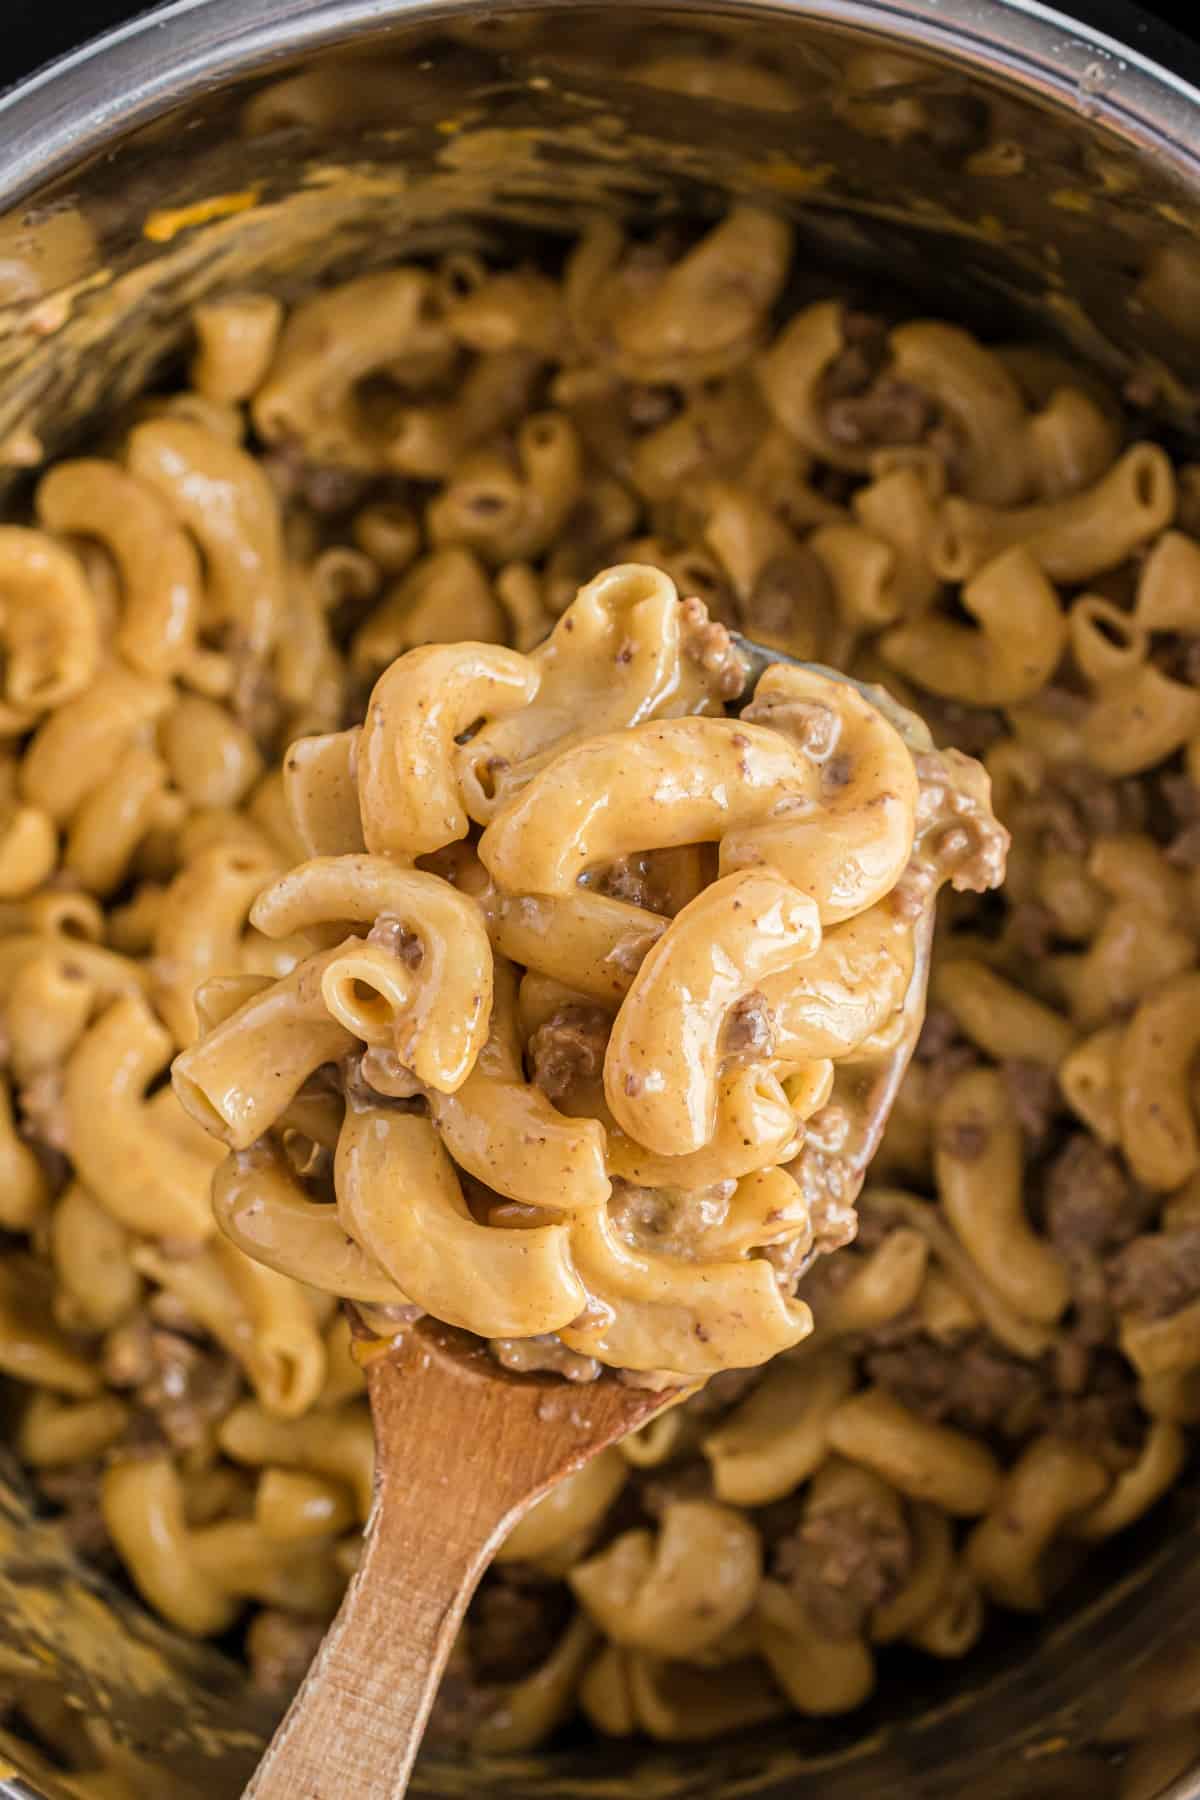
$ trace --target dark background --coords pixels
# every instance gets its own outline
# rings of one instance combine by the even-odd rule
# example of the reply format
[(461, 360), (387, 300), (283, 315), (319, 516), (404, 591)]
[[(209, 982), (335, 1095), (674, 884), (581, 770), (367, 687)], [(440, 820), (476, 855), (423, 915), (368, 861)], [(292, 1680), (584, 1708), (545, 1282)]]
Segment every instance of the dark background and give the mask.
[[(0, 0), (5, 26), (3, 50), (0, 54), (0, 87), (103, 30), (148, 9), (129, 0)], [(1192, 43), (1163, 23), (1178, 8), (1157, 4), (1135, 5), (1132, 0), (1050, 0), (1058, 9), (1116, 37), (1200, 85), (1200, 42)]]

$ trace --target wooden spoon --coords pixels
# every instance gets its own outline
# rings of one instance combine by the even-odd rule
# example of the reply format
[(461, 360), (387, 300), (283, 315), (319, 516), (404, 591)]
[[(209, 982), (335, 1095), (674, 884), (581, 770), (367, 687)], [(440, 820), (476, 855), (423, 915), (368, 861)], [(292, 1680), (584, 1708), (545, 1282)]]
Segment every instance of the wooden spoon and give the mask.
[[(376, 1436), (376, 1491), (359, 1567), (336, 1618), (243, 1800), (402, 1800), (439, 1682), (468, 1603), (495, 1548), (539, 1497), (599, 1452), (646, 1422), (677, 1396), (677, 1390), (655, 1391), (625, 1385), (608, 1372), (592, 1384), (574, 1385), (550, 1375), (514, 1375), (499, 1366), (480, 1342), (426, 1318), (364, 1357)], [(917, 957), (905, 1002), (908, 1028), (871, 1085), (862, 1133), (844, 1152), (851, 1194), (874, 1153), (923, 1018), (933, 909), (917, 924)], [(796, 661), (736, 637), (750, 670), (748, 689), (773, 661)], [(875, 705), (879, 690), (862, 689)]]
[(425, 1319), (367, 1360), (367, 1378), (376, 1436), (376, 1491), (360, 1564), (337, 1617), (246, 1794), (245, 1800), (398, 1800), (404, 1795), (438, 1685), (467, 1604), (494, 1550), (537, 1498), (593, 1456), (656, 1414), (675, 1394), (626, 1386), (611, 1376), (580, 1387), (553, 1376), (513, 1375), (496, 1363), (482, 1343)]

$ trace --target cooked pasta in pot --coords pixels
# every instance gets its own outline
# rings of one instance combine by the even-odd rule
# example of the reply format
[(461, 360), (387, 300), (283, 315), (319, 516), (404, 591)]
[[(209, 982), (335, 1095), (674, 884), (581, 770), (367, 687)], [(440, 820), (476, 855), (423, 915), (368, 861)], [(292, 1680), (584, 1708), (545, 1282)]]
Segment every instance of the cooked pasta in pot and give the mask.
[[(771, 666), (738, 717), (724, 715), (743, 674), (728, 634), (652, 566), (629, 564), (597, 575), (531, 655), (466, 642), (408, 651), (378, 678), (360, 731), (300, 742), (285, 757), (316, 854), (262, 889), (248, 918), (267, 939), (308, 940), (297, 968), (249, 997), (175, 1059), (174, 1090), (189, 1112), (232, 1152), (215, 1179), (217, 1219), (232, 1245), (315, 1289), (362, 1300), (367, 1270), (338, 1247), (338, 1232), (390, 1286), (381, 1296), (496, 1341), (550, 1339), (576, 1357), (664, 1386), (756, 1364), (803, 1341), (813, 1321), (793, 1290), (809, 1262), (850, 1232), (882, 1068), (911, 1045), (922, 995), (921, 941), (939, 883), (979, 889), (999, 881), (1005, 848), (978, 764), (934, 751), (919, 721), (885, 717), (859, 688), (797, 665)], [(344, 1109), (332, 1169), (334, 1203), (286, 1164), (290, 1106), (333, 1063)], [(634, 860), (670, 871), (678, 889), (666, 917), (603, 891)], [(534, 902), (556, 947), (548, 960), (532, 933), (519, 967), (505, 955), (503, 918)]]
[[(754, 1350), (725, 1333), (683, 1401), (549, 1495), (518, 1528), (476, 1598), (435, 1720), (490, 1752), (527, 1749), (577, 1714), (605, 1734), (702, 1737), (793, 1710), (818, 1718), (871, 1694), (888, 1644), (960, 1658), (999, 1609), (1041, 1610), (1090, 1546), (1146, 1514), (1176, 1480), (1200, 1416), (1200, 1135), (1191, 1075), (1200, 950), (1200, 635), (1190, 478), (1096, 401), (1097, 383), (1029, 381), (1023, 350), (980, 343), (956, 326), (866, 317), (834, 298), (788, 310), (787, 228), (752, 206), (686, 243), (601, 225), (570, 250), (561, 279), (532, 267), (411, 267), (346, 283), (288, 309), (271, 296), (230, 292), (197, 309), (190, 387), (41, 476), (0, 543), (0, 1371), (15, 1393), (15, 1450), (88, 1554), (111, 1559), (176, 1627), (201, 1636), (242, 1626), (254, 1677), (286, 1691), (310, 1655), (357, 1558), (373, 1441), (358, 1365), (335, 1294), (396, 1325), (427, 1305), (449, 1315), (468, 1238), (543, 1304), (462, 1316), (510, 1367), (594, 1378), (601, 1358), (647, 1375), (680, 1366), (679, 1345), (616, 1343), (583, 1305), (599, 1263), (689, 1270), (698, 1219), (722, 1266), (761, 1284), (780, 1336)], [(924, 818), (952, 860), (979, 846), (956, 789), (928, 759), (881, 891), (856, 910), (771, 821), (646, 836), (644, 808), (576, 810), (614, 732), (687, 770), (739, 734), (765, 759), (804, 755), (780, 726), (790, 678), (767, 682), (743, 726), (724, 627), (883, 685), (927, 720), (941, 746), (981, 758), (1012, 837), (1007, 886), (946, 907), (934, 953), (929, 1015), (857, 1214), (858, 1231), (809, 1267), (814, 1218), (830, 1245), (854, 1231), (850, 1207), (829, 1202), (854, 1127), (844, 1085), (865, 1049), (892, 1051), (909, 966), (886, 902)], [(789, 900), (792, 939), (781, 967), (747, 958), (711, 989), (689, 1082), (649, 1083), (662, 969), (693, 979), (742, 892)], [(380, 1170), (417, 1169), (419, 1242), (402, 1244), (374, 1199)], [(515, 1149), (503, 1186), (478, 1153), (480, 1123)], [(396, 734), (427, 761), (420, 783), (397, 779)], [(424, 693), (435, 719), (397, 717), (397, 696)]]

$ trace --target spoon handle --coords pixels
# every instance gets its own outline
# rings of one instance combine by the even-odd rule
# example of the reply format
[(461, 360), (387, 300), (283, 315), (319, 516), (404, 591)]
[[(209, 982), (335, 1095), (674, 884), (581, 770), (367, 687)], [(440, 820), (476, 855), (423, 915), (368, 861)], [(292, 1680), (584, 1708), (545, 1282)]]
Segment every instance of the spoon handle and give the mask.
[(466, 1606), (492, 1553), (529, 1506), (556, 1481), (629, 1427), (627, 1389), (598, 1383), (585, 1420), (576, 1416), (576, 1397), (565, 1383), (506, 1380), (486, 1357), (476, 1366), (440, 1352), (435, 1340), (417, 1330), (368, 1365), (367, 1375), (376, 1432), (376, 1493), (360, 1566), (321, 1649), (245, 1795), (243, 1800), (402, 1800), (435, 1695)]

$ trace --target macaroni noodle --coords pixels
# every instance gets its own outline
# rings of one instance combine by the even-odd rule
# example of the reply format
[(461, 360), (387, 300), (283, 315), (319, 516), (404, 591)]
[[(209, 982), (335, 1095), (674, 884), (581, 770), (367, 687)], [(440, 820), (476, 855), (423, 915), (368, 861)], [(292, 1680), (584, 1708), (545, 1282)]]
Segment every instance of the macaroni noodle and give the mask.
[[(987, 345), (953, 324), (870, 317), (802, 280), (815, 305), (790, 300), (791, 227), (743, 204), (711, 227), (590, 224), (577, 244), (507, 269), (471, 249), (338, 283), (294, 303), (232, 287), (197, 305), (185, 392), (156, 394), (105, 425), (99, 443), (33, 475), (0, 526), (0, 1364), (14, 1449), (75, 1542), (109, 1549), (151, 1606), (189, 1633), (240, 1631), (258, 1684), (293, 1684), (354, 1567), (374, 1484), (371, 1422), (339, 1295), (394, 1332), (424, 1306), (486, 1333), (501, 1363), (587, 1381), (607, 1362), (690, 1393), (546, 1497), (511, 1535), (472, 1606), (440, 1724), (487, 1753), (524, 1752), (579, 1713), (601, 1732), (698, 1741), (794, 1710), (812, 1718), (853, 1708), (914, 1658), (965, 1656), (997, 1608), (1041, 1608), (1090, 1548), (1148, 1515), (1176, 1480), (1200, 1411), (1196, 973), (1200, 955), (1200, 577), (1195, 468), (1175, 469), (1103, 380), (1036, 345)], [(927, 1019), (868, 1187), (857, 1189), (916, 1017), (934, 875), (999, 874), (984, 785), (969, 764), (821, 673), (774, 669), (746, 708), (725, 628), (877, 683), (986, 765), (1013, 850), (1002, 896), (957, 895), (938, 926)], [(406, 72), (362, 62), (322, 83), (288, 76), (249, 105), (265, 123), (378, 109)], [(864, 51), (839, 106), (898, 145), (936, 124), (905, 63)], [(714, 92), (712, 59), (657, 56), (635, 72), (659, 91)], [(730, 79), (785, 108), (797, 102), (784, 76), (746, 63)], [(1022, 152), (999, 139), (976, 154), (1003, 173)]]

